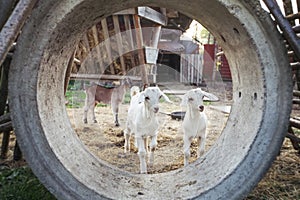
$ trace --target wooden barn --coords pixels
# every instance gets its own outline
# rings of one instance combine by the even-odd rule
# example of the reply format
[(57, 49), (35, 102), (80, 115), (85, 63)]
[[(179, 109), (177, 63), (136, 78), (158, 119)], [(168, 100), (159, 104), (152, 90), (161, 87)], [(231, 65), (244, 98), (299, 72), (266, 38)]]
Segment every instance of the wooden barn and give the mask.
[(182, 38), (183, 32), (188, 29), (192, 19), (174, 10), (157, 8), (143, 7), (130, 9), (119, 12), (102, 20), (88, 30), (82, 37), (74, 54), (74, 62), (72, 65), (71, 78), (87, 80), (119, 80), (122, 75), (131, 76), (133, 80), (141, 80), (145, 84), (152, 83), (178, 81), (176, 82), (201, 84), (203, 80), (202, 74), (203, 68), (203, 55), (199, 53), (199, 43), (187, 38)]

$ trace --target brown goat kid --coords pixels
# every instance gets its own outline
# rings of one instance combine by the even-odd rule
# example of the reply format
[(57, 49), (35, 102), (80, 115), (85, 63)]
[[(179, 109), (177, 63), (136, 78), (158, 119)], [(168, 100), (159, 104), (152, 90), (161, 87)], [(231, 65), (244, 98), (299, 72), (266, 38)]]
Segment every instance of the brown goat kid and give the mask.
[(132, 83), (131, 79), (127, 77), (123, 79), (122, 78), (120, 86), (113, 88), (107, 88), (103, 86), (95, 84), (94, 84), (90, 86), (85, 89), (86, 95), (84, 110), (84, 115), (83, 119), (84, 123), (87, 123), (87, 115), (89, 110), (92, 110), (92, 115), (94, 123), (97, 123), (94, 110), (96, 105), (101, 102), (107, 104), (111, 103), (112, 111), (113, 113), (115, 126), (119, 126), (118, 116), (119, 106), (120, 104), (123, 100), (127, 89), (131, 87)]

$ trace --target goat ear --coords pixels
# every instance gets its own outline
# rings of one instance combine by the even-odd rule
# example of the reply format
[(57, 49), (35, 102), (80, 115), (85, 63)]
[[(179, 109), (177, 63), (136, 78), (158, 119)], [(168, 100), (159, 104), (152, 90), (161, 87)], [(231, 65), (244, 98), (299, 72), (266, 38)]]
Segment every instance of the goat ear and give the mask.
[(184, 95), (182, 98), (182, 100), (180, 106), (182, 107), (187, 106), (188, 100), (188, 96), (189, 95), (185, 94)]
[(219, 101), (219, 98), (213, 94), (203, 91), (201, 92), (203, 93), (205, 97), (207, 97), (209, 101)]
[(164, 98), (166, 102), (170, 103), (174, 103), (168, 98), (168, 96), (162, 92), (161, 93), (162, 97)]

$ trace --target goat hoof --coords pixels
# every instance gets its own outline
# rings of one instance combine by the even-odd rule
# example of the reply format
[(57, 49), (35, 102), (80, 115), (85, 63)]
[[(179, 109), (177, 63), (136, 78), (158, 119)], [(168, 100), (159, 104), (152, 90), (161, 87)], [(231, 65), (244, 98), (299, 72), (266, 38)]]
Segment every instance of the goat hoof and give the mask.
[(115, 126), (118, 127), (121, 125), (119, 123), (115, 123)]
[(97, 120), (94, 120), (94, 123), (97, 123)]
[(83, 121), (86, 125), (87, 123), (87, 119), (84, 119)]

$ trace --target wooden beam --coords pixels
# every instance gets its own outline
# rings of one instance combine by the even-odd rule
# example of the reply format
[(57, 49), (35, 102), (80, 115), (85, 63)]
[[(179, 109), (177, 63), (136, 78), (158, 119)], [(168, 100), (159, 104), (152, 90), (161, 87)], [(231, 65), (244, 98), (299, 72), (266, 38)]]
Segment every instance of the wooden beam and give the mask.
[[(125, 28), (126, 30), (127, 35), (129, 35), (128, 41), (129, 45), (129, 49), (132, 50), (134, 49), (133, 37), (130, 21), (130, 19), (128, 15), (124, 15)], [(131, 62), (131, 67), (132, 69), (135, 65), (134, 57), (134, 53), (131, 52), (130, 55), (131, 53), (131, 58), (130, 56)]]
[(297, 25), (292, 27), (295, 33), (300, 33), (300, 25)]
[[(8, 52), (18, 36), (27, 18), (31, 13), (32, 10), (36, 4), (37, 0), (20, 0), (16, 6), (3, 27), (1, 27), (0, 36), (1, 40), (0, 41), (0, 65), (3, 63), (6, 57)], [(2, 12), (1, 15), (2, 17)]]
[(287, 18), (285, 19), (290, 20), (300, 19), (300, 12), (294, 14), (290, 14), (285, 17)]
[(137, 14), (137, 10), (135, 8), (131, 8), (129, 9), (123, 10), (119, 12), (114, 13), (114, 15), (132, 15)]
[(294, 104), (300, 104), (300, 99), (293, 99), (292, 102)]
[(96, 57), (98, 62), (100, 66), (100, 73), (104, 73), (103, 61), (102, 55), (100, 50), (99, 45), (100, 41), (99, 43), (98, 33), (96, 25), (95, 24), (92, 28), (93, 40), (94, 38), (95, 43), (95, 47), (94, 47), (96, 50)]
[(72, 70), (73, 63), (76, 52), (76, 48), (75, 48), (69, 60), (68, 65), (66, 71), (65, 77), (64, 88), (64, 93), (65, 95), (68, 87), (68, 86), (70, 78), (70, 77)]
[(1, 93), (0, 100), (0, 115), (2, 115), (5, 113), (5, 109), (7, 104), (8, 92), (8, 80), (9, 70), (12, 58), (8, 57), (7, 56), (2, 65), (0, 65), (0, 95)]
[(167, 17), (159, 12), (149, 7), (138, 7), (137, 10), (137, 12), (139, 16), (156, 23), (161, 25), (166, 26), (167, 24)]
[(7, 121), (9, 122), (6, 122), (2, 124), (0, 124), (0, 133), (5, 132), (7, 132), (8, 130), (8, 132), (13, 130), (12, 122), (11, 121)]
[(300, 129), (300, 121), (296, 119), (292, 118), (290, 118), (290, 124), (291, 126), (296, 128), (299, 129)]
[(78, 59), (74, 57), (74, 61), (77, 65), (81, 65), (81, 61)]
[(298, 150), (299, 155), (300, 153), (300, 138), (295, 135), (294, 131), (291, 126), (290, 124), (288, 128), (288, 133), (286, 135), (287, 138), (290, 139), (292, 145), (295, 150)]
[(146, 69), (144, 53), (143, 48), (143, 40), (142, 31), (140, 23), (140, 19), (138, 15), (134, 15), (134, 23), (136, 35), (137, 48), (139, 60), (139, 64), (141, 68), (141, 73), (143, 84), (144, 85), (149, 85), (148, 77), (147, 73), (147, 69)]
[(276, 1), (272, 0), (263, 0), (266, 5), (275, 19), (278, 25), (282, 31), (285, 38), (288, 42), (294, 51), (295, 55), (300, 59), (300, 40), (297, 36), (295, 32), (294, 32), (290, 23), (283, 15)]
[(1, 115), (0, 118), (0, 124), (10, 121), (11, 121), (10, 113), (6, 113), (8, 114)]
[[(75, 80), (88, 80), (92, 81), (107, 80), (119, 80), (125, 77), (125, 76), (113, 75), (109, 75), (101, 74), (103, 75), (95, 74), (71, 74), (70, 79)], [(141, 81), (141, 77), (133, 76), (126, 76), (127, 77), (134, 81)]]
[(293, 95), (299, 97), (300, 97), (300, 91), (298, 90), (293, 90)]
[(11, 131), (4, 131), (2, 140), (1, 151), (1, 156), (0, 154), (1, 159), (6, 159), (7, 157), (8, 150), (9, 146), (10, 132)]
[[(82, 41), (85, 47), (86, 47), (86, 52), (87, 50), (85, 57), (82, 58), (82, 61), (78, 70), (78, 71), (85, 72), (86, 74), (87, 70), (86, 67), (88, 66), (92, 66), (90, 62), (91, 59), (87, 59), (88, 56), (92, 56), (90, 54), (90, 52), (92, 48), (93, 47), (90, 47), (88, 40), (87, 34), (84, 34), (83, 39), (82, 37)], [(82, 67), (83, 62), (84, 64)]]
[(114, 26), (117, 42), (119, 56), (122, 70), (123, 74), (126, 74), (125, 64), (123, 55), (124, 53), (123, 54), (123, 49), (121, 34), (119, 22), (118, 16), (113, 16), (113, 20)]
[(105, 43), (106, 50), (108, 58), (108, 62), (110, 66), (110, 68), (111, 74), (115, 74), (114, 67), (110, 64), (112, 64), (112, 60), (111, 47), (108, 29), (107, 23), (106, 19), (102, 19), (104, 20), (101, 20), (102, 29)]
[(290, 64), (292, 68), (292, 70), (295, 70), (300, 69), (300, 62), (296, 62), (294, 63), (290, 63)]

